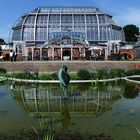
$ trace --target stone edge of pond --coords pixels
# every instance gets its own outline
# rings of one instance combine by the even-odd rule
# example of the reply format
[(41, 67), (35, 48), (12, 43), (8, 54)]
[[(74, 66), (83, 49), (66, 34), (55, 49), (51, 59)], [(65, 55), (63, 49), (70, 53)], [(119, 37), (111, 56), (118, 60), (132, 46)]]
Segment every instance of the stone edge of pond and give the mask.
[(140, 81), (129, 79), (130, 78), (139, 78), (140, 76), (140, 75), (133, 75), (135, 76), (130, 76), (124, 77), (124, 81), (125, 80), (128, 82), (140, 84)]
[[(140, 77), (140, 75), (132, 75), (134, 76), (129, 76), (116, 78), (108, 79), (94, 80), (70, 80), (70, 83), (91, 83), (102, 82), (106, 82), (119, 80), (123, 79), (129, 82), (140, 83), (140, 81), (132, 80), (128, 78), (133, 78)], [(3, 81), (8, 80), (20, 82), (36, 83), (60, 83), (60, 81), (58, 80), (34, 80), (22, 79), (10, 78), (0, 77), (0, 82)]]
[(8, 79), (4, 77), (0, 77), (0, 82), (7, 80)]
[[(10, 78), (6, 78), (9, 80), (20, 82), (36, 83), (60, 83), (60, 81), (58, 80), (32, 80), (22, 79)], [(106, 79), (102, 80), (104, 79), (100, 80), (70, 80), (70, 83), (89, 83), (104, 82), (113, 81), (123, 79), (125, 78), (121, 77), (119, 78)]]

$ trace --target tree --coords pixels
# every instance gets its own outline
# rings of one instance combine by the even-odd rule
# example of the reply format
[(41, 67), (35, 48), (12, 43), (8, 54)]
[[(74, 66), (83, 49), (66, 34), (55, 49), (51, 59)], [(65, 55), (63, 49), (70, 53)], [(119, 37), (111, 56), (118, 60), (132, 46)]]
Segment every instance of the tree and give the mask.
[(0, 45), (2, 45), (6, 44), (4, 40), (5, 39), (0, 38)]
[(137, 35), (139, 35), (139, 29), (136, 25), (130, 24), (131, 25), (127, 25), (123, 27), (123, 28), (125, 35), (125, 40), (128, 42), (136, 42), (137, 40)]

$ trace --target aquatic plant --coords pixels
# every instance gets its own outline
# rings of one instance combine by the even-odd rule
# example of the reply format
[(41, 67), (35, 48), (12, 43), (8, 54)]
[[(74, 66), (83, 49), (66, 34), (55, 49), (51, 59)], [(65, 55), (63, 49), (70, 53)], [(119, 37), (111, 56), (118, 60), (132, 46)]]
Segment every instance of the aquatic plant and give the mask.
[(46, 134), (43, 138), (43, 140), (53, 140), (54, 139), (54, 135), (48, 134)]
[(137, 128), (135, 128), (139, 135), (140, 135), (140, 130)]
[(38, 134), (38, 138), (44, 140), (53, 140), (54, 139), (54, 135), (52, 133), (54, 129), (54, 120), (48, 121), (48, 120), (44, 118), (40, 118), (39, 121), (39, 129), (37, 129), (34, 127), (32, 127), (32, 128), (36, 134), (37, 136)]

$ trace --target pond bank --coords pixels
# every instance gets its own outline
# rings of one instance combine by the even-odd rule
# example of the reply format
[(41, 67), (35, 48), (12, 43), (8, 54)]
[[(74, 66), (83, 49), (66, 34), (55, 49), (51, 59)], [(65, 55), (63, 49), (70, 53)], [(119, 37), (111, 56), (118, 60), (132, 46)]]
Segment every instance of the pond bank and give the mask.
[[(70, 80), (70, 83), (92, 83), (103, 82), (107, 82), (119, 80), (125, 80), (129, 82), (138, 83), (139, 85), (140, 81), (138, 81), (130, 79), (128, 78), (139, 78), (140, 76), (140, 75), (132, 75), (134, 76), (130, 76), (115, 78), (107, 79), (93, 80)], [(0, 82), (7, 80), (9, 80), (19, 82), (34, 83), (60, 83), (60, 81), (58, 80), (36, 80), (22, 79), (10, 78), (0, 77)]]
[(4, 77), (0, 77), (0, 82), (7, 80), (8, 79)]

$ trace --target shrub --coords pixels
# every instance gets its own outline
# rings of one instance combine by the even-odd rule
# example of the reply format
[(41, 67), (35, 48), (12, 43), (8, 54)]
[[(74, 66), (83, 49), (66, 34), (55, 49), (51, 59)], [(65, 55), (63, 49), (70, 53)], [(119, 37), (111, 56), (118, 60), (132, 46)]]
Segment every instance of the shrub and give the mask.
[(37, 69), (28, 69), (24, 71), (25, 75), (25, 79), (39, 79), (39, 74)]
[(104, 69), (97, 69), (96, 72), (96, 79), (107, 79), (109, 77), (108, 72), (107, 70), (103, 68)]
[(26, 71), (24, 72), (16, 72), (7, 74), (7, 77), (10, 77), (20, 79), (34, 79), (32, 80), (38, 79), (38, 72), (34, 71), (36, 72), (30, 72)]
[(51, 80), (50, 74), (48, 73), (42, 73), (44, 74), (40, 74), (39, 77), (40, 80)]
[(118, 73), (118, 77), (122, 77), (126, 76), (126, 73), (124, 69), (117, 69)]
[(127, 71), (126, 69), (126, 74), (127, 76), (136, 75), (140, 75), (140, 69), (128, 69)]
[(21, 72), (13, 72), (15, 73), (11, 73), (6, 76), (19, 79), (27, 79), (24, 77), (26, 77), (25, 73)]
[(95, 80), (96, 78), (96, 72), (91, 72), (90, 74), (90, 78), (91, 80)]
[(77, 80), (78, 78), (77, 73), (73, 73), (75, 72), (71, 73), (70, 74), (70, 80)]
[(90, 72), (87, 70), (79, 70), (77, 74), (79, 80), (89, 80), (90, 78)]
[(6, 74), (7, 72), (8, 71), (4, 68), (0, 68), (0, 74)]
[(58, 76), (56, 72), (52, 73), (50, 73), (50, 79), (53, 80), (58, 80)]
[(118, 77), (122, 77), (126, 75), (125, 70), (121, 69), (111, 69), (109, 72), (109, 77), (112, 78)]

